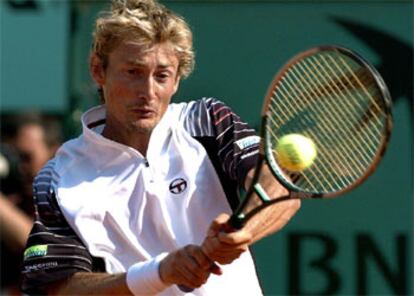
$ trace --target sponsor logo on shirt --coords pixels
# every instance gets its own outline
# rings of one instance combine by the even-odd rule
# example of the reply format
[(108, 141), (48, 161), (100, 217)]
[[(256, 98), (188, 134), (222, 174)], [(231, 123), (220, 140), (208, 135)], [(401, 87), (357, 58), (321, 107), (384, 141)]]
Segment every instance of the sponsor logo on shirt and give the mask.
[(238, 140), (234, 143), (242, 150), (245, 149), (256, 144), (260, 142), (260, 137), (258, 136), (248, 136), (248, 137)]
[(169, 191), (174, 194), (179, 194), (186, 190), (187, 186), (187, 182), (185, 179), (181, 178), (177, 178), (170, 183), (169, 187)]
[(52, 261), (54, 262), (49, 262), (36, 264), (25, 266), (25, 272), (30, 272), (39, 270), (43, 270), (57, 267), (58, 266), (58, 262), (56, 261)]
[(32, 257), (38, 257), (47, 255), (48, 245), (35, 245), (25, 250), (24, 255), (24, 260), (25, 260)]

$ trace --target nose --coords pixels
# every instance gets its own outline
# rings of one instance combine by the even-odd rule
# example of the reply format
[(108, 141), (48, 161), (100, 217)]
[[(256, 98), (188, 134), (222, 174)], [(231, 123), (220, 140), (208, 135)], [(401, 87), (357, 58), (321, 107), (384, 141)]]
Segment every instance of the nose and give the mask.
[(143, 99), (147, 101), (153, 100), (155, 97), (155, 83), (154, 79), (150, 76), (148, 77), (143, 77), (137, 86), (138, 95), (140, 99)]

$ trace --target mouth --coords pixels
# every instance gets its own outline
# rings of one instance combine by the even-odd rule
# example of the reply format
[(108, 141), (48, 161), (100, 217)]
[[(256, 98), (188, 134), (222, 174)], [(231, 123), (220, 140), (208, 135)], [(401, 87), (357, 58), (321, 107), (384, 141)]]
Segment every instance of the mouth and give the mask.
[(134, 114), (140, 118), (150, 118), (155, 116), (156, 114), (155, 110), (151, 108), (143, 107), (136, 107), (138, 108), (134, 108), (130, 109), (133, 114)]

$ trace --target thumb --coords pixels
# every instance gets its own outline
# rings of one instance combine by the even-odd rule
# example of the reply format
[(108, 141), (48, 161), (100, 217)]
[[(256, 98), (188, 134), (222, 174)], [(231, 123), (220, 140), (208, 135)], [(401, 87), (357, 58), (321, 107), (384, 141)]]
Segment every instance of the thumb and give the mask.
[(226, 224), (229, 219), (229, 215), (224, 213), (222, 213), (215, 218), (210, 225), (210, 226), (207, 233), (207, 237), (213, 237), (217, 235), (223, 228)]

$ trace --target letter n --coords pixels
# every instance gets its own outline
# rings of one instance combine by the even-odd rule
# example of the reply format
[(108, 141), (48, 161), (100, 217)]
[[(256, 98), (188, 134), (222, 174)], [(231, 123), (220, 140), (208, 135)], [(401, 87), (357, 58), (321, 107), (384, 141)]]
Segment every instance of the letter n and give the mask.
[(359, 234), (357, 238), (356, 246), (357, 250), (357, 279), (357, 291), (358, 295), (372, 294), (368, 290), (369, 278), (367, 277), (368, 271), (368, 263), (371, 261), (375, 263), (382, 275), (393, 291), (395, 295), (407, 295), (407, 264), (408, 258), (406, 258), (406, 237), (403, 235), (397, 235), (394, 241), (396, 248), (395, 247), (394, 268), (390, 267), (388, 259), (388, 265), (386, 259), (372, 239), (368, 234)]

